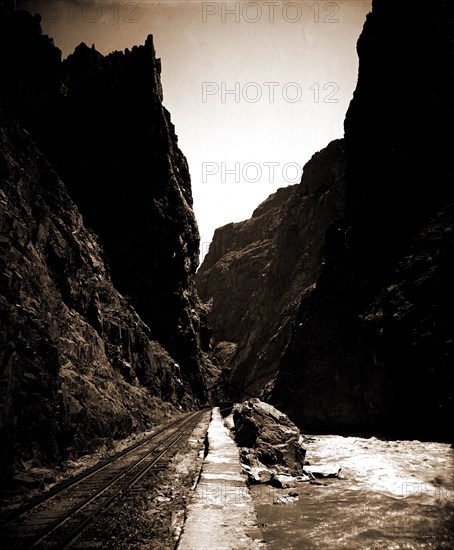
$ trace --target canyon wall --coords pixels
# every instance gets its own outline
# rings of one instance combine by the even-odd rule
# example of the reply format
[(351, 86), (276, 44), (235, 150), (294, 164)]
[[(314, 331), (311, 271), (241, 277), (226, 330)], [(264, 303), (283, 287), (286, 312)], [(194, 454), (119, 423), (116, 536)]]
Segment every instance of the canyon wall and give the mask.
[[(284, 281), (304, 278), (313, 285), (309, 293), (298, 287), (289, 308), (293, 311), (292, 328), (288, 329), (287, 310), (272, 296), (275, 288), (279, 297), (284, 287), (268, 277), (268, 256), (257, 256), (249, 297), (243, 295), (242, 311), (254, 311), (255, 291), (265, 296), (267, 316), (259, 321), (257, 347), (236, 366), (235, 357), (226, 359), (248, 380), (247, 372), (258, 367), (266, 373), (262, 384), (254, 387), (255, 393), (263, 392), (305, 430), (386, 432), (399, 435), (450, 439), (453, 432), (454, 385), (453, 380), (454, 326), (449, 317), (454, 305), (452, 281), (454, 277), (453, 192), (454, 171), (449, 139), (453, 121), (454, 7), (451, 1), (390, 2), (375, 0), (358, 42), (359, 68), (358, 83), (345, 120), (345, 134), (341, 164), (344, 168), (342, 201), (332, 218), (316, 212), (316, 197), (297, 212), (298, 224), (310, 232), (288, 232), (271, 255), (280, 259), (296, 248), (302, 272), (306, 245), (314, 256), (313, 267), (305, 274), (283, 263)], [(216, 311), (220, 287), (205, 294), (206, 280), (197, 283), (205, 300), (212, 298), (211, 315), (222, 318)], [(226, 254), (215, 263), (221, 266), (242, 249), (229, 237), (222, 245)], [(291, 210), (284, 204), (276, 232), (287, 225)], [(244, 275), (234, 268), (230, 276), (241, 289)], [(222, 228), (212, 246), (218, 251), (220, 237), (236, 229), (238, 223), (229, 230)], [(281, 325), (287, 334), (275, 343), (264, 335), (277, 334)], [(319, 239), (308, 241), (315, 220), (320, 226)], [(239, 337), (230, 329), (215, 337), (229, 341)], [(321, 166), (312, 178), (322, 183), (326, 176)], [(260, 349), (273, 359), (260, 363)], [(212, 272), (216, 267), (208, 255), (205, 261)], [(303, 189), (309, 162), (297, 189)], [(274, 376), (268, 384), (270, 368)], [(239, 335), (240, 342), (250, 337)]]
[(288, 341), (300, 302), (314, 291), (323, 261), (323, 245), (327, 228), (344, 210), (344, 143), (338, 139), (316, 155), (305, 165), (301, 184), (279, 189), (258, 207), (249, 220), (224, 226), (216, 230), (208, 253), (196, 276), (196, 282), (200, 297), (207, 305), (216, 345), (214, 352), (223, 368), (227, 394), (236, 399), (249, 395), (255, 396), (265, 394), (272, 388), (278, 372), (282, 351)]
[(82, 44), (64, 63), (51, 38), (42, 35), (39, 16), (18, 11), (0, 19), (0, 291), (0, 417), (0, 481), (5, 482), (28, 465), (47, 465), (97, 449), (102, 444), (148, 427), (183, 408), (195, 408), (207, 399), (206, 387), (213, 368), (205, 351), (210, 337), (193, 282), (198, 259), (199, 235), (192, 208), (191, 184), (186, 160), (179, 149), (170, 116), (163, 106), (159, 61), (156, 57), (151, 36), (143, 46), (105, 56)]
[(148, 37), (144, 45), (103, 56), (93, 48), (82, 44), (62, 63), (61, 53), (49, 37), (41, 35), (39, 16), (18, 12), (3, 21), (0, 36), (0, 59), (2, 75), (0, 94), (3, 104), (31, 134), (39, 149), (53, 166), (80, 210), (85, 224), (99, 235), (111, 272), (113, 282), (150, 328), (152, 336), (179, 362), (184, 378), (199, 398), (205, 399), (205, 384), (201, 364), (210, 365), (203, 349), (209, 338), (203, 312), (200, 307), (193, 281), (198, 262), (199, 234), (192, 207), (191, 184), (187, 161), (178, 147), (177, 137), (168, 112), (163, 105), (163, 96), (160, 78), (161, 64), (156, 57), (152, 37)]
[(392, 4), (381, 0), (375, 0), (358, 42), (359, 67), (358, 84), (345, 119), (346, 183), (346, 211), (342, 219), (329, 230), (325, 248), (328, 254), (317, 288), (310, 301), (301, 304), (291, 339), (282, 360), (272, 399), (284, 403), (300, 424), (320, 429), (376, 430), (421, 437), (452, 437), (453, 405), (454, 326), (450, 319), (454, 298), (452, 282), (454, 276), (453, 193), (453, 159), (447, 139), (453, 120), (454, 5), (443, 1)]
[(113, 287), (98, 238), (84, 227), (82, 218), (58, 177), (26, 132), (2, 114), (0, 118), (0, 272), (1, 276), (0, 315), (1, 414), (0, 429), (2, 478), (8, 477), (21, 461), (46, 464), (93, 450), (105, 440), (125, 436), (134, 430), (145, 429), (155, 417), (159, 420), (162, 413), (156, 414), (156, 409), (175, 411), (178, 405), (194, 406), (194, 399), (184, 386), (179, 368), (165, 350), (151, 338), (150, 331), (130, 305)]

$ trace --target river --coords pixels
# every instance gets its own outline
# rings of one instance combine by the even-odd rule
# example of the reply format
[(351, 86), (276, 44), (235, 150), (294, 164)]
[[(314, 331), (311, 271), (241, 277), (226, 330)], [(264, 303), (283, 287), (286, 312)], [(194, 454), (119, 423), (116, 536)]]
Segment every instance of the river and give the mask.
[[(312, 464), (337, 464), (342, 468), (338, 478), (319, 479), (325, 485), (314, 485), (299, 483), (297, 488), (289, 490), (275, 489), (264, 485), (251, 487), (259, 523), (270, 550), (346, 549), (351, 550), (454, 549), (454, 450), (449, 444), (417, 441), (389, 441), (376, 438), (348, 437), (325, 435), (313, 436), (313, 441), (306, 443), (306, 459)], [(291, 492), (298, 492), (298, 500), (290, 504), (282, 505), (274, 503), (278, 497)]]

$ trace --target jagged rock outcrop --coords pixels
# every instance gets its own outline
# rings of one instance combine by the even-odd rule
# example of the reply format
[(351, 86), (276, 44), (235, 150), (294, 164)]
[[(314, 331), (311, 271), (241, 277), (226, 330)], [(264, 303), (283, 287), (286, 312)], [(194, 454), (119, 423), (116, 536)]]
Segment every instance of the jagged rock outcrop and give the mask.
[(257, 395), (271, 388), (278, 371), (281, 354), (290, 336), (292, 327), (301, 299), (310, 295), (316, 286), (323, 259), (323, 245), (327, 228), (343, 210), (344, 196), (344, 153), (342, 140), (337, 140), (316, 155), (305, 165), (301, 184), (280, 189), (257, 208), (250, 219), (243, 222), (229, 224), (216, 230), (210, 249), (196, 276), (196, 283), (200, 297), (209, 307), (209, 318), (216, 344), (215, 351), (224, 365), (225, 390), (228, 395), (240, 398), (248, 394)]
[[(454, 4), (442, 1), (392, 4), (382, 0), (375, 0), (358, 43), (360, 63), (357, 88), (345, 119), (346, 168), (346, 212), (341, 222), (331, 227), (326, 244), (326, 262), (315, 292), (300, 308), (291, 341), (284, 356), (273, 395), (299, 424), (320, 429), (375, 429), (410, 436), (452, 438), (454, 403), (454, 325), (451, 319), (454, 302), (453, 180), (454, 175), (451, 146), (446, 137), (454, 119), (454, 82), (452, 70), (454, 62)], [(423, 28), (425, 40), (421, 41), (419, 30)]]
[(130, 305), (113, 287), (98, 238), (84, 227), (82, 218), (55, 172), (38, 150), (28, 134), (16, 122), (6, 119), (0, 110), (0, 380), (0, 480), (4, 481), (12, 476), (16, 467), (24, 468), (24, 462), (31, 461), (35, 464), (48, 464), (95, 449), (103, 440), (125, 436), (134, 430), (146, 428), (153, 419), (162, 419), (163, 411), (172, 409), (171, 404), (193, 406), (194, 399), (184, 386), (179, 368), (165, 350), (151, 339), (150, 331)]
[(160, 76), (160, 60), (156, 58), (152, 37), (147, 38), (145, 45), (105, 56), (82, 43), (63, 63), (60, 52), (49, 37), (42, 35), (38, 17), (19, 12), (4, 20), (0, 29), (1, 101), (30, 132), (38, 147), (56, 170), (82, 214), (86, 224), (100, 236), (110, 267), (114, 284), (127, 298), (150, 328), (151, 334), (179, 363), (185, 380), (201, 400), (206, 399), (203, 366), (210, 364), (202, 348), (207, 349), (210, 337), (194, 286), (193, 277), (198, 264), (199, 235), (192, 207), (191, 183), (186, 159), (179, 149), (175, 132), (168, 111), (164, 108)]

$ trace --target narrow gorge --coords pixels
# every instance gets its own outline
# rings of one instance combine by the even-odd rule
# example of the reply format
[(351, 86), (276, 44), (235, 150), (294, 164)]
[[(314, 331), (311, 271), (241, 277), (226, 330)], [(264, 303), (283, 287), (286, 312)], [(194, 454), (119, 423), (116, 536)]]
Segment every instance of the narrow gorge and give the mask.
[[(79, 44), (67, 56), (64, 33), (55, 25), (60, 44), (42, 30), (50, 19), (0, 0), (0, 546), (12, 549), (33, 547), (193, 549), (210, 550), (344, 548), (452, 548), (454, 396), (454, 159), (449, 138), (454, 120), (454, 2), (450, 0), (373, 0), (371, 11), (351, 9), (355, 2), (308, 3), (302, 33), (307, 51), (325, 52), (322, 36), (354, 32), (332, 26), (344, 16), (346, 25), (364, 23), (357, 45), (359, 64), (356, 87), (344, 119), (344, 135), (333, 133), (304, 166), (300, 183), (280, 187), (254, 209), (251, 218), (219, 226), (200, 266), (200, 241), (196, 158), (225, 173), (231, 151), (223, 150), (218, 164), (210, 156), (219, 144), (232, 146), (231, 134), (198, 152), (198, 134), (209, 132), (205, 144), (238, 114), (247, 120), (256, 106), (227, 104), (224, 97), (242, 94), (225, 86), (229, 72), (212, 46), (229, 26), (222, 18), (227, 3), (170, 3), (137, 3), (144, 12), (126, 50), (109, 49), (112, 35), (123, 32), (136, 3), (81, 2), (72, 4), (71, 26), (78, 8), (85, 20), (71, 29)], [(178, 89), (176, 105), (191, 110), (179, 139), (166, 103), (161, 79)], [(275, 38), (290, 35), (288, 20), (264, 22), (278, 61), (294, 70)], [(257, 43), (263, 28), (245, 20), (238, 22), (238, 48)], [(323, 89), (319, 58), (308, 76), (320, 79), (305, 97), (319, 103)], [(253, 137), (263, 126), (251, 124), (239, 139), (253, 159)], [(222, 81), (213, 82), (190, 57), (194, 50)], [(192, 104), (191, 85), (200, 78), (204, 110)], [(104, 45), (79, 40), (90, 23)], [(300, 121), (311, 148), (317, 132)], [(170, 55), (169, 73), (163, 73), (154, 43), (165, 64)], [(304, 146), (288, 129), (288, 141)], [(225, 118), (215, 118), (217, 99)], [(269, 135), (270, 151), (279, 138)], [(207, 24), (219, 15), (218, 27)]]

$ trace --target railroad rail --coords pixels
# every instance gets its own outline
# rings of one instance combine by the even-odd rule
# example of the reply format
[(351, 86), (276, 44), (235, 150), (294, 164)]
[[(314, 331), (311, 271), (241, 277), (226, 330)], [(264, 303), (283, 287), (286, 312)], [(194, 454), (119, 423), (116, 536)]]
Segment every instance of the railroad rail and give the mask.
[(28, 548), (40, 549), (49, 548), (61, 550), (68, 548), (71, 544), (101, 512), (108, 508), (115, 500), (147, 476), (166, 468), (173, 448), (182, 437), (191, 432), (205, 411), (198, 411), (189, 414), (165, 427), (142, 441), (137, 443), (105, 461), (56, 487), (43, 496), (18, 510), (0, 526), (0, 547), (4, 550), (16, 550)]

